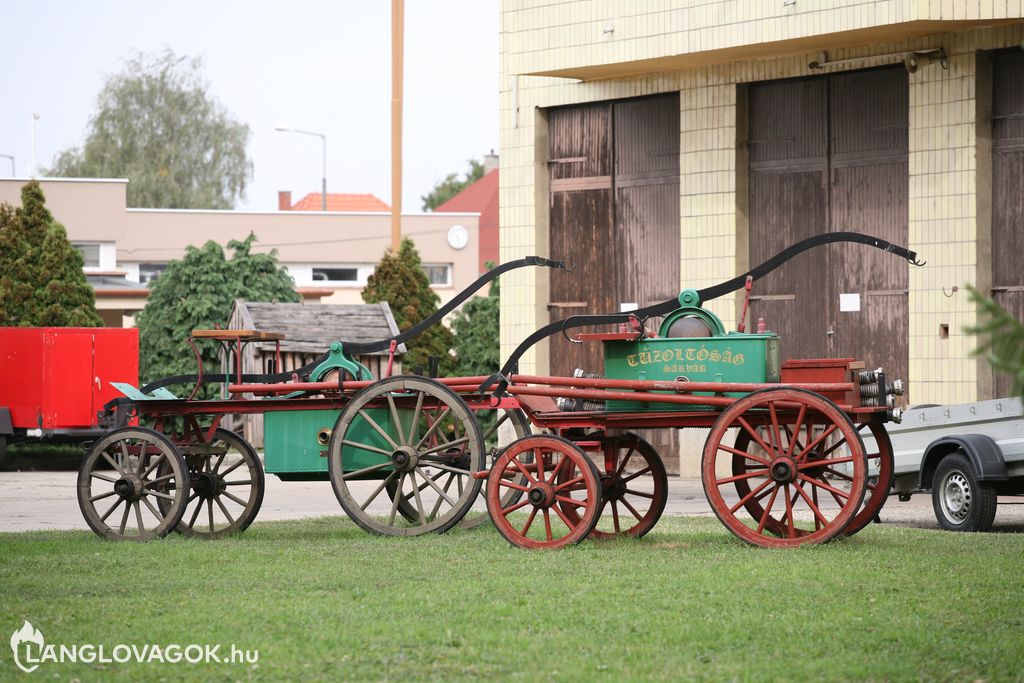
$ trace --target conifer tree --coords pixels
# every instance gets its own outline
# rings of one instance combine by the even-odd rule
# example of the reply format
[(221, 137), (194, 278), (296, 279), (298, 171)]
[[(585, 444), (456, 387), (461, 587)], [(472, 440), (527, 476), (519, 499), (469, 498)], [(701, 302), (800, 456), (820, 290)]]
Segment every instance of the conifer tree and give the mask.
[[(420, 257), (412, 240), (404, 238), (397, 254), (389, 249), (378, 264), (362, 293), (363, 300), (369, 304), (387, 300), (400, 331), (405, 331), (436, 312), (440, 298), (430, 287), (429, 280), (423, 271)], [(453, 340), (451, 331), (442, 324), (437, 324), (406, 343), (407, 352), (403, 359), (403, 365), (406, 371), (411, 373), (418, 367), (425, 371), (429, 366), (429, 357), (434, 356), (439, 358), (439, 372), (441, 376), (450, 375), (454, 370), (456, 363), (451, 351)]]
[(21, 189), (22, 206), (16, 209), (6, 204), (0, 205), (0, 326), (66, 326), (87, 327), (102, 326), (102, 321), (95, 309), (95, 296), (84, 275), (82, 254), (69, 243), (64, 227), (56, 221), (45, 205), (45, 196), (37, 180), (32, 180)]

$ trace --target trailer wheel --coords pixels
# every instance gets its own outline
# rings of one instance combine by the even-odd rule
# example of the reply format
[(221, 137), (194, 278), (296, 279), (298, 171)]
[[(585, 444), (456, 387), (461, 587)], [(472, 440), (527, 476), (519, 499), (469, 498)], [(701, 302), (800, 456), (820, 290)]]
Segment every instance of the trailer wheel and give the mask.
[[(554, 549), (576, 544), (586, 538), (597, 522), (601, 506), (600, 474), (588, 456), (573, 443), (564, 438), (546, 434), (529, 436), (514, 442), (504, 449), (490, 470), (487, 483), (487, 500), (490, 517), (499, 533), (514, 546), (530, 549)], [(503, 503), (509, 489), (526, 494), (515, 504)], [(573, 517), (567, 516), (563, 511), (567, 505), (582, 511)], [(525, 520), (508, 517), (521, 509)], [(526, 479), (526, 485), (518, 483), (522, 477)]]
[[(602, 492), (602, 505), (597, 525), (589, 534), (589, 538), (600, 539), (621, 536), (642, 537), (655, 526), (663, 512), (667, 501), (668, 479), (666, 469), (656, 449), (647, 441), (632, 433), (627, 433), (603, 442), (604, 470), (599, 469)], [(569, 519), (579, 518), (577, 510), (573, 505), (563, 505), (562, 510)]]
[(4, 466), (6, 455), (7, 437), (3, 435), (0, 435), (0, 467)]
[[(765, 547), (786, 547), (823, 542), (839, 537), (859, 510), (866, 490), (867, 464), (863, 442), (849, 417), (827, 398), (805, 390), (782, 388), (756, 391), (736, 401), (721, 414), (708, 435), (702, 458), (702, 483), (711, 508), (726, 527), (745, 542)], [(748, 433), (752, 446), (744, 450), (725, 444), (727, 433), (734, 429)], [(745, 493), (739, 496), (737, 482), (744, 482)], [(741, 458), (745, 464), (737, 470), (735, 457)]]
[[(88, 452), (79, 470), (77, 485), (78, 501), (86, 522), (95, 533), (110, 540), (146, 541), (165, 536), (181, 521), (189, 488), (188, 470), (184, 460), (172, 442), (160, 433), (145, 428), (129, 427), (110, 432), (95, 443)], [(166, 506), (158, 505), (165, 500)]]
[[(333, 489), (343, 509), (356, 524), (372, 533), (395, 536), (410, 536), (448, 530), (460, 521), (476, 500), (482, 481), (471, 476), (484, 468), (484, 450), (482, 433), (470, 409), (459, 395), (440, 383), (419, 376), (397, 376), (375, 382), (356, 394), (340, 413), (331, 437), (328, 454), (328, 470)], [(404, 500), (416, 516), (410, 521), (399, 515), (399, 506)], [(368, 481), (372, 484), (362, 491), (360, 481)], [(381, 496), (392, 482), (392, 493)]]
[[(213, 539), (244, 531), (256, 518), (264, 498), (265, 479), (261, 463), (257, 453), (249, 443), (233, 432), (218, 427), (210, 444), (191, 444), (185, 447), (185, 457), (189, 470), (190, 490), (182, 520), (174, 529), (182, 535)], [(171, 504), (162, 498), (159, 502), (161, 509)]]
[(967, 457), (959, 450), (945, 456), (938, 464), (932, 483), (932, 499), (934, 511), (939, 524), (946, 530), (987, 532), (993, 524), (997, 503), (997, 494), (992, 486), (978, 481), (976, 474)]

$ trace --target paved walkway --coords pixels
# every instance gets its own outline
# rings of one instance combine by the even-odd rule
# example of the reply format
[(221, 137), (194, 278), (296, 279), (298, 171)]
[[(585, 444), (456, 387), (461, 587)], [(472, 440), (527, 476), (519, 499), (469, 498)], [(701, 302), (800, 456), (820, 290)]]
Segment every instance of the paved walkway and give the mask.
[[(87, 529), (78, 506), (76, 494), (76, 472), (16, 472), (0, 472), (0, 531), (18, 531), (56, 529)], [(282, 482), (275, 476), (268, 476), (265, 496), (258, 521), (295, 519), (343, 514), (329, 482)], [(669, 496), (665, 514), (712, 516), (699, 480), (670, 477)], [(915, 495), (910, 502), (901, 502), (892, 497), (881, 514), (882, 522), (926, 528), (939, 528), (932, 511), (930, 495)], [(1022, 499), (1001, 499), (996, 518), (997, 529), (1004, 531), (1024, 531), (1024, 504), (1012, 504)]]

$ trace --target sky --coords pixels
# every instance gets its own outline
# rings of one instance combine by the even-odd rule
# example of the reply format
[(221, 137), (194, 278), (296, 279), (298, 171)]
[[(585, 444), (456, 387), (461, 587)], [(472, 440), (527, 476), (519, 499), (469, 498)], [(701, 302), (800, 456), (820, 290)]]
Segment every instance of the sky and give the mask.
[[(238, 209), (276, 211), (278, 190), (291, 190), (293, 201), (321, 188), (323, 146), (317, 137), (274, 131), (281, 124), (327, 135), (327, 192), (372, 193), (390, 204), (390, 123), (391, 89), (390, 2), (386, 0), (352, 0), (268, 2), (261, 0), (176, 0), (172, 3), (138, 0), (4, 0), (0, 6), (0, 65), (0, 155), (15, 156), (15, 177), (29, 177), (33, 116), (35, 112), (36, 167), (47, 167), (64, 148), (81, 145), (105, 78), (118, 71), (132, 51), (155, 52), (168, 47), (179, 55), (202, 56), (210, 94), (252, 131), (248, 151), (254, 169), (252, 181)], [(469, 160), (498, 149), (498, 0), (405, 0), (403, 212), (421, 211), (420, 199), (449, 173), (466, 171)], [(0, 156), (0, 177), (11, 177), (11, 161)]]

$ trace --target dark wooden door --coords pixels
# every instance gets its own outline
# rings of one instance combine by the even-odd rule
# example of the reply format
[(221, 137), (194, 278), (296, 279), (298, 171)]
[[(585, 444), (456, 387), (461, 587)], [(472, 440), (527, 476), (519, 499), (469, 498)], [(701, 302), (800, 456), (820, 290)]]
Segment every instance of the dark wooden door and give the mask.
[[(1024, 255), (1024, 52), (1018, 51), (994, 55), (993, 74), (993, 228), (992, 240), (993, 298), (1019, 320), (1024, 320), (1024, 267), (1021, 260)], [(994, 378), (993, 389), (997, 397), (1009, 396), (1013, 384), (1008, 374), (996, 372)]]
[[(572, 271), (551, 270), (549, 313), (552, 321), (589, 313), (604, 313), (616, 310), (616, 283), (618, 275), (613, 247), (615, 242), (612, 199), (612, 107), (608, 102), (550, 110), (549, 117), (550, 220), (550, 253), (552, 258), (563, 259), (573, 267)], [(570, 376), (576, 367), (599, 374), (603, 364), (600, 346), (595, 344), (571, 344), (558, 334), (550, 338), (550, 370), (553, 375)]]
[[(908, 140), (909, 95), (906, 69), (901, 67), (832, 75), (829, 82), (830, 100), (830, 231), (850, 231), (868, 234), (905, 246), (908, 240), (908, 195), (909, 191)], [(907, 379), (909, 368), (909, 309), (908, 304), (909, 266), (905, 261), (875, 249), (846, 244), (828, 246), (831, 291), (829, 313), (830, 357), (856, 357), (875, 367), (884, 366), (889, 377)], [(838, 303), (845, 293), (848, 304), (845, 311)], [(851, 298), (859, 297), (858, 305), (852, 305)]]
[[(749, 93), (749, 252), (751, 266), (761, 263), (791, 244), (828, 229), (827, 183), (828, 173), (827, 81), (821, 78), (751, 85)], [(822, 253), (808, 252), (756, 283), (750, 307), (751, 321), (763, 316), (769, 328), (780, 334), (783, 355), (788, 358), (823, 356), (827, 320), (826, 291), (821, 285)]]
[[(553, 109), (549, 112), (550, 222), (550, 254), (573, 264), (572, 272), (551, 270), (549, 310), (553, 321), (573, 315), (619, 312), (623, 304), (648, 305), (677, 295), (680, 287), (679, 224), (679, 94), (662, 96)], [(557, 335), (550, 339), (550, 368), (553, 375), (569, 376), (577, 368), (600, 374), (604, 365), (600, 344), (572, 344)]]
[[(749, 211), (750, 261), (753, 266), (800, 239), (825, 232), (850, 231), (868, 233), (899, 244), (907, 244), (908, 230), (908, 91), (905, 69), (892, 68), (752, 85), (749, 91)], [(841, 244), (805, 253), (755, 285), (751, 308), (752, 319), (764, 317), (770, 329), (779, 331), (783, 357), (855, 357), (875, 366), (884, 366), (890, 377), (906, 377), (908, 366), (908, 265), (890, 255), (853, 245)]]
[[(576, 266), (572, 272), (551, 271), (549, 307), (552, 321), (573, 315), (618, 312), (626, 305), (644, 306), (676, 296), (680, 288), (679, 94), (659, 96), (554, 109), (549, 112), (550, 240), (552, 257), (564, 259)], [(603, 352), (599, 343), (572, 344), (556, 334), (550, 341), (550, 368), (553, 375), (570, 376), (577, 367), (598, 374), (603, 373)], [(638, 430), (666, 459), (666, 467), (673, 473), (678, 471), (676, 434), (673, 430)], [(659, 321), (648, 321), (655, 330)]]

